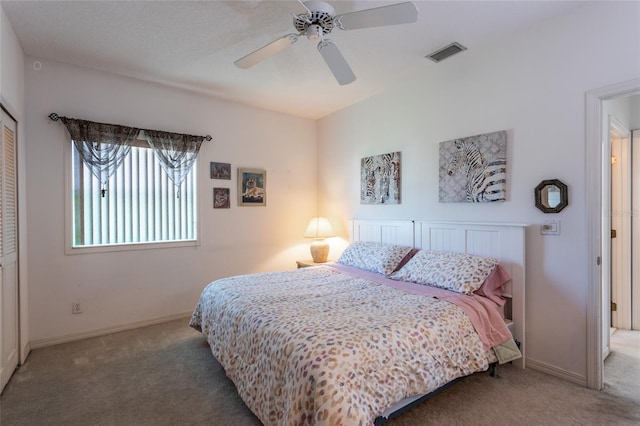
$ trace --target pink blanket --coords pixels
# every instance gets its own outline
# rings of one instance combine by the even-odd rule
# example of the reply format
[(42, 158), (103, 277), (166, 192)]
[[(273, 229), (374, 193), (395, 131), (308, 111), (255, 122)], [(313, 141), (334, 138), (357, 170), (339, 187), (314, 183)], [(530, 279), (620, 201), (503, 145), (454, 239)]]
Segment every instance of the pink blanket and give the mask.
[(463, 309), (470, 319), (484, 346), (485, 350), (499, 345), (509, 340), (512, 336), (504, 321), (502, 308), (505, 302), (500, 296), (503, 286), (510, 278), (504, 269), (498, 265), (488, 278), (483, 286), (474, 295), (467, 295), (425, 285), (402, 281), (393, 280), (375, 273), (337, 263), (332, 263), (323, 266), (329, 267), (341, 272), (390, 286), (408, 293), (427, 296), (450, 302)]

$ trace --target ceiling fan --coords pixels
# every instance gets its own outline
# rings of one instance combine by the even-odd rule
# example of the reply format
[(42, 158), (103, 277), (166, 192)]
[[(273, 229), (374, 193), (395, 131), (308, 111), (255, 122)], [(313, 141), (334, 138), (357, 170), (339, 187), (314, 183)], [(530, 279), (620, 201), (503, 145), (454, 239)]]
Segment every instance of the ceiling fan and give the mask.
[(298, 0), (306, 10), (306, 13), (298, 15), (293, 14), (293, 24), (298, 33), (287, 34), (235, 61), (236, 66), (244, 69), (249, 68), (283, 50), (297, 41), (299, 37), (305, 36), (312, 41), (318, 41), (317, 49), (340, 85), (345, 85), (353, 82), (356, 78), (353, 72), (336, 45), (330, 39), (324, 38), (336, 28), (346, 30), (411, 23), (416, 22), (418, 13), (415, 4), (411, 1), (336, 15), (333, 7), (326, 2), (315, 0), (304, 1)]

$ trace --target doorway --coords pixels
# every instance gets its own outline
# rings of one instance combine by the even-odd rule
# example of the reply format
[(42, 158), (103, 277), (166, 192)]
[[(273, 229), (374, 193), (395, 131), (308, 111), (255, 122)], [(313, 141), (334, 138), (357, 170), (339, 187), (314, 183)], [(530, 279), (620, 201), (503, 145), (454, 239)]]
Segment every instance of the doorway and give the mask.
[[(632, 202), (639, 202), (632, 192), (634, 176), (638, 176), (640, 164), (636, 164), (635, 158), (638, 154), (638, 150), (633, 150), (629, 128), (629, 120), (620, 120), (611, 112), (608, 116), (611, 165), (610, 204), (611, 252), (610, 319), (610, 325), (612, 334), (616, 329), (632, 330), (632, 311), (631, 307), (632, 285), (632, 255), (633, 247), (632, 230), (637, 223), (633, 225)], [(621, 111), (627, 113), (629, 108), (617, 108)], [(619, 104), (624, 99), (609, 101)], [(605, 343), (605, 358), (607, 353)]]
[(637, 213), (640, 206), (640, 132), (628, 129), (640, 127), (640, 94), (605, 102), (605, 114), (608, 109), (609, 123), (609, 137), (611, 153), (611, 202), (610, 206), (611, 232), (611, 274), (610, 331), (608, 345), (605, 343), (603, 382), (608, 391), (623, 395), (629, 394), (637, 395), (638, 391), (633, 372), (640, 371), (640, 313), (636, 302), (640, 295), (639, 285), (640, 265), (634, 258), (633, 253), (640, 253), (640, 219)]
[[(640, 129), (634, 129), (631, 133), (632, 156), (633, 168), (638, 173), (632, 173), (632, 189), (636, 195), (632, 200), (632, 244), (631, 261), (632, 265), (631, 296), (631, 329), (636, 331), (640, 330), (640, 261), (637, 254), (640, 253), (640, 213), (640, 181)], [(640, 116), (640, 112), (636, 111), (637, 115)], [(640, 100), (640, 95), (635, 96)], [(633, 256), (634, 252), (637, 255)]]
[(611, 245), (610, 210), (605, 207), (610, 206), (611, 164), (610, 152), (611, 152), (608, 116), (603, 113), (605, 101), (640, 94), (640, 78), (590, 91), (586, 95), (586, 167), (595, 172), (587, 174), (586, 188), (588, 248), (587, 246), (588, 264), (587, 343), (587, 384), (589, 388), (601, 390), (604, 385), (604, 358), (609, 345), (611, 306), (610, 308)]

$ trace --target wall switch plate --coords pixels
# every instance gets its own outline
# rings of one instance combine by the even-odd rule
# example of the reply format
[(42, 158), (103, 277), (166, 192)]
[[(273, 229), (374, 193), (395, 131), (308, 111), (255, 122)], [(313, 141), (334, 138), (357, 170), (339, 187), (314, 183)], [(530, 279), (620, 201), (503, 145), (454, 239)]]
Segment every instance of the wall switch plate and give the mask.
[(546, 220), (541, 227), (541, 234), (544, 235), (560, 235), (560, 221), (558, 220)]

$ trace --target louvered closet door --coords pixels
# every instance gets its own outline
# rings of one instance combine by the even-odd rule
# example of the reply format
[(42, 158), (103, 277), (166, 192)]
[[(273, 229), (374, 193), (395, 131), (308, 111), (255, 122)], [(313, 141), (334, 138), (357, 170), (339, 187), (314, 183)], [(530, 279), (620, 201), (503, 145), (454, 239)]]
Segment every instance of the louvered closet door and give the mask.
[(14, 120), (2, 110), (0, 120), (1, 129), (0, 140), (0, 258), (0, 317), (1, 321), (0, 356), (0, 391), (2, 391), (18, 364), (18, 311), (17, 224), (17, 211), (16, 124)]

